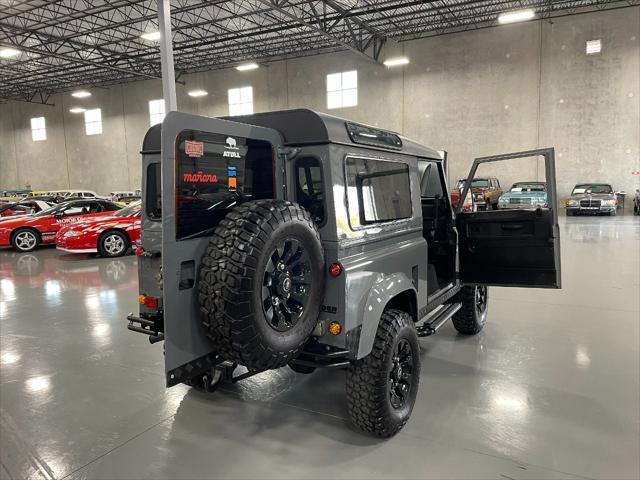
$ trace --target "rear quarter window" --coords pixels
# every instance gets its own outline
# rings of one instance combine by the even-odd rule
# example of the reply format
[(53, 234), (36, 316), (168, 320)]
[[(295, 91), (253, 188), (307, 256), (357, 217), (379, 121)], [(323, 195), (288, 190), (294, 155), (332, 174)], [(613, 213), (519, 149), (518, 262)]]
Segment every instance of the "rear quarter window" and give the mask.
[(348, 157), (345, 162), (345, 166), (347, 182), (347, 196), (350, 225), (355, 229), (375, 224), (411, 218), (412, 211), (410, 181), (408, 164), (401, 162), (353, 157)]

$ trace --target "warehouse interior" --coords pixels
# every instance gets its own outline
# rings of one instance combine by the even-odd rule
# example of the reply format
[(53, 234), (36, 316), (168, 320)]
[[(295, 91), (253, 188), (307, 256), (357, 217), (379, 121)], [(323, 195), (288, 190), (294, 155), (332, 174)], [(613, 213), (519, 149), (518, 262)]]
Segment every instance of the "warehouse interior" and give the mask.
[[(0, 1), (0, 479), (279, 478), (518, 478), (640, 479), (640, 1), (576, 1), (244, 0), (55, 0)], [(464, 335), (449, 322), (438, 325), (436, 336), (420, 340), (419, 391), (408, 423), (391, 439), (366, 436), (352, 425), (344, 390), (348, 370), (319, 368), (307, 376), (287, 367), (262, 371), (209, 392), (184, 383), (167, 388), (165, 345), (127, 329), (128, 317), (147, 307), (143, 288), (149, 248), (144, 247), (148, 180), (144, 136), (170, 112), (167, 84), (174, 85), (178, 112), (216, 118), (298, 109), (312, 110), (416, 142), (446, 157), (445, 197), (452, 220), (465, 212), (466, 179), (475, 158), (552, 148), (556, 176), (553, 188), (542, 156), (479, 166), (482, 176), (499, 179), (503, 195), (520, 182), (546, 182), (544, 206), (556, 218), (555, 268), (562, 288), (514, 288), (490, 284), (487, 325), (476, 335)], [(54, 210), (84, 191), (99, 197), (106, 218), (133, 211), (126, 233), (110, 247), (102, 233), (94, 246), (73, 249), (49, 226), (37, 234), (37, 244), (22, 248), (16, 233), (35, 227), (39, 209), (22, 212), (17, 204), (39, 196)], [(590, 210), (602, 184), (610, 188), (612, 210), (587, 217), (578, 195), (588, 195)], [(172, 272), (160, 271), (154, 274), (168, 308)], [(167, 8), (172, 35), (161, 41), (160, 8)], [(333, 226), (351, 222), (346, 192), (342, 220), (338, 208)], [(130, 192), (133, 203), (125, 206), (116, 192)], [(322, 157), (325, 174), (337, 160)], [(453, 205), (452, 190), (460, 193), (460, 209)], [(325, 299), (321, 312), (327, 312), (337, 302)], [(347, 275), (349, 262), (343, 259), (338, 274)], [(162, 74), (169, 61), (175, 75)], [(525, 17), (503, 22), (512, 12)], [(171, 46), (173, 60), (160, 50)], [(163, 229), (174, 217), (162, 217)], [(473, 182), (468, 195), (476, 202)]]

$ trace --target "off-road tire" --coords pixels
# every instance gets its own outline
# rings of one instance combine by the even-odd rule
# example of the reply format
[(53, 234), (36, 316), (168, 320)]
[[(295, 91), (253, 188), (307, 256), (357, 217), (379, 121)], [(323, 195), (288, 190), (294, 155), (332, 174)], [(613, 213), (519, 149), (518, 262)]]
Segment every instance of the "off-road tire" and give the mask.
[[(245, 366), (253, 371), (277, 368), (287, 365), (298, 353), (311, 334), (317, 322), (324, 293), (324, 254), (319, 233), (309, 213), (299, 205), (281, 200), (258, 200), (244, 203), (231, 210), (215, 229), (201, 262), (198, 278), (199, 298), (204, 328), (215, 349), (222, 358)], [(308, 252), (310, 270), (308, 278), (312, 284), (306, 293), (307, 301), (302, 314), (288, 331), (278, 331), (269, 322), (263, 308), (263, 281), (274, 247), (288, 239), (293, 239)]]
[[(97, 244), (98, 253), (103, 257), (108, 258), (113, 258), (122, 256), (126, 254), (130, 247), (130, 240), (127, 234), (121, 231), (115, 230), (110, 230), (100, 235)], [(105, 240), (112, 237), (118, 237), (122, 243), (121, 245), (121, 249), (115, 250), (110, 250), (106, 244), (105, 246)]]
[[(29, 228), (20, 228), (12, 233), (11, 238), (11, 244), (14, 249), (20, 252), (29, 252), (34, 250), (41, 242), (41, 237), (40, 233), (33, 229)], [(33, 243), (28, 246), (23, 246), (27, 244), (21, 242), (21, 235), (30, 235), (33, 239)]]
[[(452, 318), (453, 325), (458, 332), (465, 335), (474, 335), (480, 332), (486, 323), (488, 307), (488, 291), (487, 287), (475, 286), (464, 286), (457, 295), (457, 301), (462, 302), (462, 308), (455, 313)], [(484, 308), (479, 308), (476, 301), (477, 289), (484, 289)]]
[[(369, 355), (359, 360), (352, 362), (347, 371), (346, 382), (346, 391), (349, 416), (354, 425), (362, 431), (378, 437), (391, 437), (402, 429), (410, 417), (418, 391), (420, 375), (420, 352), (417, 334), (411, 316), (405, 312), (393, 309), (385, 309), (380, 319), (372, 350)], [(390, 374), (394, 365), (393, 358), (398, 343), (405, 340), (409, 343), (413, 360), (410, 385), (406, 401), (401, 408), (394, 408), (391, 402), (390, 381)]]
[(297, 373), (304, 374), (310, 374), (314, 372), (315, 372), (316, 368), (311, 366), (295, 364), (296, 363), (290, 363), (289, 366), (291, 370)]

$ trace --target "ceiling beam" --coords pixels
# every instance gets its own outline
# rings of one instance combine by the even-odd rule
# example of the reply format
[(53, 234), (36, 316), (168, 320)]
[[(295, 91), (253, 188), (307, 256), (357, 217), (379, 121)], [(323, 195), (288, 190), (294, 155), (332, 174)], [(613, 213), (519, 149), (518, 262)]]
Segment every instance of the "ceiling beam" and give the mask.
[[(300, 4), (294, 4), (287, 0), (254, 0), (269, 7), (274, 11), (279, 13), (287, 19), (316, 32), (321, 36), (344, 47), (369, 61), (379, 64), (379, 59), (382, 48), (387, 41), (387, 37), (381, 34), (361, 20), (348, 16), (348, 12), (331, 0), (324, 0), (320, 1), (308, 0), (308, 11), (302, 8)], [(327, 24), (328, 16), (324, 13), (320, 14), (317, 6), (322, 6), (322, 3), (330, 7), (334, 18), (336, 11), (340, 16), (332, 19), (332, 24)]]

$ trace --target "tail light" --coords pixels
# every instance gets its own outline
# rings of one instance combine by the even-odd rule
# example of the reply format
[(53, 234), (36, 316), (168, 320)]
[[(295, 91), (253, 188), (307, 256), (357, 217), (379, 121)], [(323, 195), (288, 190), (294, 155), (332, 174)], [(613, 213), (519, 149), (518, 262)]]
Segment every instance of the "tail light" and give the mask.
[(156, 297), (152, 297), (144, 295), (139, 295), (138, 300), (140, 305), (144, 305), (146, 307), (150, 309), (156, 310), (158, 307), (158, 300)]

